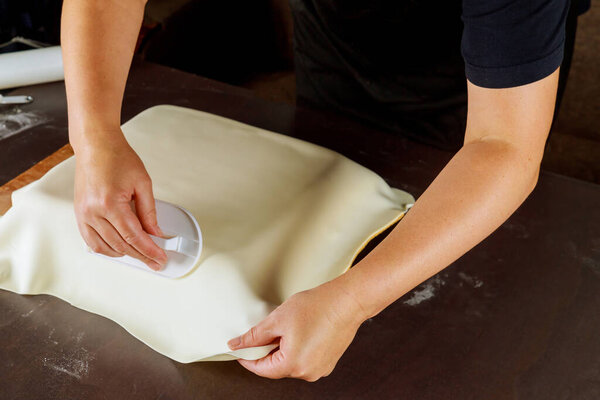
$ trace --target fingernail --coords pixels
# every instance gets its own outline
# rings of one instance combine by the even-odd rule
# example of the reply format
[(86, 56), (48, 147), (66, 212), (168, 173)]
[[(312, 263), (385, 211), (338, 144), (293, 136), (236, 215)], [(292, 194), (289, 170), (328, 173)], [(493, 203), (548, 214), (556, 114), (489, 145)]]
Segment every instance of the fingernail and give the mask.
[(155, 229), (156, 231), (160, 237), (164, 237), (165, 236), (164, 233), (161, 228), (157, 225), (156, 224)]
[(241, 343), (241, 341), (240, 337), (235, 337), (237, 338), (231, 339), (228, 343), (228, 345), (230, 349), (234, 349), (238, 347)]
[(150, 268), (156, 271), (159, 271), (163, 269), (163, 266), (155, 262), (150, 262), (149, 264)]
[(168, 260), (168, 257), (166, 253), (167, 252), (161, 251), (157, 254), (157, 257), (153, 260), (162, 266), (166, 265), (166, 264)]

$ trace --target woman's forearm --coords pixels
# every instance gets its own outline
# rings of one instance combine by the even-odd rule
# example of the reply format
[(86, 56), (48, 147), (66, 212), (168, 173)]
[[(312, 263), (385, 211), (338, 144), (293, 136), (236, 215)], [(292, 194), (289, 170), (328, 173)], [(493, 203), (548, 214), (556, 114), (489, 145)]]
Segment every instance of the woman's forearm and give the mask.
[(82, 141), (95, 140), (94, 136), (119, 132), (121, 106), (125, 85), (141, 23), (145, 4), (144, 0), (64, 0), (63, 7), (61, 33), (69, 116), (70, 141), (76, 151)]
[(415, 205), (385, 240), (356, 266), (332, 283), (338, 285), (361, 309), (364, 319), (374, 315), (428, 278), (442, 270), (484, 239), (502, 224), (518, 207), (532, 191), (537, 181), (545, 143), (551, 124), (558, 81), (559, 68), (550, 75), (531, 84), (505, 89), (490, 89), (476, 86), (467, 81), (469, 110), (464, 146), (452, 159), (418, 200)]
[(341, 286), (356, 299), (362, 310), (365, 318), (375, 315), (394, 301), (428, 278), (437, 273), (468, 251), (491, 233), (509, 217), (531, 192), (535, 185), (539, 171), (539, 161), (512, 145), (500, 140), (477, 140), (466, 145), (460, 150), (419, 199), (416, 204), (384, 241), (354, 268), (338, 279)]

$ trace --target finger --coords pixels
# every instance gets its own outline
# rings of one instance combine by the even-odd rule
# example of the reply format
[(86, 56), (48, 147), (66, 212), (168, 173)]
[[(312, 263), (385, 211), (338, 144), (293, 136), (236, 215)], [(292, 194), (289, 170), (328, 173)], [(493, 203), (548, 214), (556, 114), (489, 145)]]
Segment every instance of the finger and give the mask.
[(134, 199), (136, 212), (143, 229), (149, 233), (158, 236), (163, 237), (164, 235), (158, 224), (154, 198), (152, 188), (151, 182), (138, 185), (140, 187), (135, 189)]
[(109, 246), (102, 238), (94, 228), (86, 224), (80, 224), (80, 231), (84, 240), (91, 250), (97, 253), (105, 255), (111, 257), (117, 257), (122, 256)]
[(273, 352), (262, 358), (257, 360), (247, 360), (239, 359), (237, 360), (243, 367), (257, 375), (272, 379), (278, 379), (290, 376), (290, 372), (288, 367), (282, 350), (278, 349), (277, 351)]
[(161, 266), (152, 260), (144, 256), (123, 240), (119, 234), (111, 224), (106, 219), (100, 219), (95, 222), (93, 227), (96, 231), (112, 249), (120, 255), (118, 256), (126, 255), (140, 260), (154, 270), (160, 270)]
[(241, 349), (249, 347), (255, 347), (270, 344), (279, 337), (273, 333), (266, 323), (261, 322), (242, 335), (232, 339), (228, 342), (228, 346), (233, 350)]
[(140, 222), (131, 209), (130, 205), (124, 203), (113, 209), (112, 213), (106, 218), (117, 231), (123, 240), (144, 256), (154, 261), (163, 267), (166, 263), (167, 259), (166, 253), (154, 243), (147, 233), (143, 230)]

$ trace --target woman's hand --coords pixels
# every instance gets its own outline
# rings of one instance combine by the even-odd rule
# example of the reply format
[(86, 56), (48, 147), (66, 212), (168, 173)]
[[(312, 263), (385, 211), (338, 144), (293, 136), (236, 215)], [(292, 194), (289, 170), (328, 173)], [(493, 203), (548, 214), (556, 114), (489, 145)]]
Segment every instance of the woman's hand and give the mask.
[(360, 324), (364, 321), (361, 307), (351, 295), (344, 291), (338, 283), (334, 280), (313, 289), (298, 293), (288, 299), (257, 325), (241, 336), (231, 340), (228, 344), (232, 350), (265, 345), (279, 342), (279, 348), (262, 359), (254, 360), (238, 360), (241, 365), (257, 375), (276, 379), (286, 377), (300, 378), (312, 382), (330, 374), (340, 358), (352, 341)]
[(155, 244), (148, 234), (163, 236), (157, 224), (156, 213), (151, 181), (141, 160), (129, 145), (120, 130), (116, 132), (101, 132), (92, 136), (94, 143), (79, 143), (76, 152), (75, 197), (75, 212), (80, 232), (85, 241), (93, 251), (112, 257), (128, 255), (141, 260), (154, 270), (160, 270), (167, 260), (166, 253)]

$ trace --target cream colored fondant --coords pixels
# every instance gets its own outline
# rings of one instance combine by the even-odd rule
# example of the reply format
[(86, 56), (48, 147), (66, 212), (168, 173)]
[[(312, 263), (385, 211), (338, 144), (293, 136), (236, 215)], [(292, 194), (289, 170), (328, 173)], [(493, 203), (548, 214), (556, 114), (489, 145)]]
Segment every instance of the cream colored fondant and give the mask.
[(203, 254), (196, 268), (180, 279), (169, 279), (90, 254), (77, 229), (73, 208), (74, 158), (69, 159), (52, 169), (41, 179), (13, 193), (13, 206), (0, 220), (0, 288), (22, 294), (52, 294), (77, 307), (109, 318), (155, 350), (180, 362), (242, 358), (255, 359), (265, 356), (272, 348), (267, 346), (231, 352), (226, 343), (264, 318), (272, 308), (296, 292), (311, 288), (336, 277), (347, 270), (360, 249), (375, 235), (401, 218), (414, 200), (408, 193), (391, 188), (375, 173), (328, 149), (199, 111), (171, 106), (156, 106), (145, 111), (122, 126), (127, 139), (143, 160), (152, 179), (156, 198), (185, 207), (197, 218), (204, 236)]

